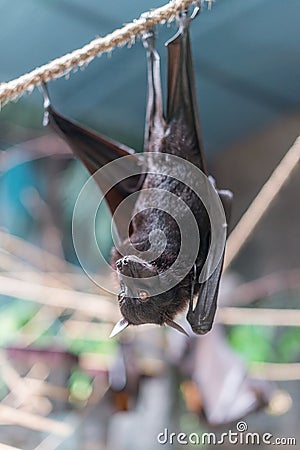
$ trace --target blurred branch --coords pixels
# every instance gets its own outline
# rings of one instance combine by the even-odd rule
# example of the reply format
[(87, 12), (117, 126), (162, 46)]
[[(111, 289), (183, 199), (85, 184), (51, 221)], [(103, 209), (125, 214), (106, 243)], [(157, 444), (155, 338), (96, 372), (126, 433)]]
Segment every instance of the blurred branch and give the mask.
[(18, 273), (19, 272), (29, 272), (30, 274), (35, 273), (40, 273), (41, 271), (40, 270), (36, 268), (32, 268), (26, 263), (19, 260), (19, 258), (7, 252), (2, 248), (0, 248), (0, 268), (5, 271)]
[(283, 158), (276, 167), (267, 181), (262, 187), (260, 191), (250, 205), (236, 226), (230, 234), (227, 243), (227, 247), (224, 264), (224, 271), (228, 268), (246, 243), (265, 214), (267, 212), (281, 190), (289, 179), (296, 168), (300, 160), (300, 138), (298, 137), (294, 144), (287, 152)]
[(42, 450), (49, 449), (54, 450), (58, 448), (65, 440), (65, 438), (59, 437), (58, 436), (54, 434), (50, 434), (37, 445), (34, 449), (35, 450)]
[[(55, 308), (76, 310), (91, 318), (97, 318), (108, 322), (115, 321), (118, 317), (117, 307), (116, 303), (112, 303), (111, 298), (103, 295), (97, 295), (79, 292), (74, 290), (45, 286), (41, 284), (20, 280), (6, 276), (0, 275), (0, 294), (16, 297), (25, 300), (35, 302)], [(231, 307), (223, 307), (218, 310), (217, 315), (217, 321), (228, 325), (237, 324), (254, 324), (278, 326), (296, 326), (300, 325), (300, 310), (239, 308)]]
[(70, 392), (68, 388), (63, 387), (54, 385), (41, 380), (27, 377), (26, 378), (25, 377), (26, 383), (29, 387), (30, 388), (35, 391), (36, 395), (40, 395), (67, 402), (69, 398), (70, 394)]
[[(28, 276), (32, 277), (36, 273), (36, 281), (41, 282), (50, 286), (57, 286), (57, 283), (66, 286), (80, 285), (89, 283), (93, 286), (88, 277), (83, 273), (81, 268), (66, 261), (49, 252), (26, 241), (19, 237), (10, 234), (0, 229), (0, 239), (1, 243), (0, 254), (0, 267), (9, 272), (16, 272), (11, 276), (17, 276), (17, 278), (27, 279), (26, 272), (28, 272)], [(103, 277), (93, 273), (93, 278), (100, 286), (96, 287), (100, 289)], [(29, 268), (28, 263), (34, 266)], [(46, 268), (44, 262), (47, 261)]]
[(277, 326), (291, 326), (296, 327), (300, 326), (300, 310), (292, 309), (274, 309), (252, 308), (223, 307), (217, 310), (216, 321), (225, 325), (235, 325), (239, 324), (246, 325)]
[(0, 450), (22, 450), (22, 449), (8, 445), (0, 443)]
[(0, 275), (0, 294), (14, 297), (54, 307), (77, 310), (92, 318), (96, 317), (104, 321), (113, 322), (118, 318), (117, 305), (112, 303), (111, 298), (103, 295), (95, 295), (72, 290), (45, 286), (41, 284), (20, 280), (6, 276)]
[(291, 290), (298, 289), (300, 288), (300, 269), (296, 268), (288, 271), (274, 273), (240, 285), (233, 290), (231, 299), (233, 304), (240, 304), (238, 305), (248, 304), (262, 299), (275, 293)]
[[(38, 311), (15, 335), (14, 342), (18, 342), (18, 338), (20, 338), (20, 342), (23, 346), (27, 347), (31, 345), (48, 329), (59, 319), (59, 315), (63, 313), (64, 309), (62, 308), (55, 308), (47, 306), (42, 306)], [(96, 323), (88, 321), (72, 319), (76, 315), (72, 313), (72, 317), (61, 323), (61, 328), (56, 333), (55, 340), (57, 344), (60, 340), (60, 336), (64, 337), (67, 336), (72, 339), (82, 339), (82, 335), (87, 340), (91, 340), (98, 341), (102, 339), (107, 339), (107, 337), (111, 331), (111, 325), (102, 323)]]
[(32, 281), (54, 287), (70, 287), (79, 290), (88, 288), (88, 290), (102, 290), (106, 292), (101, 286), (104, 276), (93, 274), (93, 278), (99, 284), (92, 283), (89, 277), (83, 272), (74, 273), (68, 272), (57, 272), (49, 271), (45, 272), (38, 268), (30, 266), (28, 263), (20, 261), (20, 259), (16, 256), (7, 252), (0, 248), (0, 268), (7, 273), (8, 276), (26, 281)]
[(26, 382), (26, 377), (22, 378), (5, 357), (1, 351), (0, 354), (0, 373), (2, 378), (4, 382), (10, 390), (12, 395), (18, 400), (18, 406), (24, 405), (28, 405), (41, 415), (45, 410), (48, 411), (49, 402), (48, 400), (38, 396), (36, 390), (30, 387)]
[[(54, 307), (50, 308), (49, 306), (42, 306), (30, 319), (15, 335), (14, 342), (17, 342), (19, 336), (21, 339), (22, 345), (29, 346), (34, 342), (52, 326), (58, 318), (59, 313), (60, 313), (64, 310), (60, 308), (54, 312)], [(34, 328), (35, 333), (32, 333), (32, 328)]]
[[(4, 271), (8, 272), (9, 276), (26, 281), (32, 281), (42, 283), (49, 286), (56, 287), (74, 287), (73, 280), (75, 279), (70, 279), (71, 274), (68, 273), (46, 272), (34, 267), (29, 266), (28, 263), (20, 261), (18, 257), (14, 255), (7, 253), (0, 249), (0, 268)], [(80, 280), (82, 285), (84, 280), (87, 281), (87, 278), (79, 274), (77, 275), (76, 280)]]
[[(90, 401), (94, 395), (94, 391), (87, 404), (89, 406), (85, 408), (76, 424), (76, 431), (81, 426), (83, 422), (87, 422), (97, 413), (96, 409), (100, 402), (100, 401), (108, 390), (109, 386), (107, 385), (99, 391), (100, 392), (95, 393), (95, 398), (90, 405)], [(37, 445), (33, 450), (42, 450), (49, 449), (54, 450), (60, 446), (65, 440), (65, 438), (59, 437), (53, 433), (50, 434)], [(72, 422), (74, 421), (73, 413), (69, 413), (66, 419)], [(100, 449), (101, 445), (99, 443), (99, 450)]]
[(282, 363), (275, 363), (255, 362), (251, 362), (249, 369), (251, 375), (256, 378), (275, 381), (300, 380), (300, 363), (290, 363), (286, 364)]
[(102, 339), (106, 339), (109, 334), (111, 330), (111, 326), (106, 324), (93, 323), (88, 321), (70, 319), (63, 323), (63, 327), (62, 331), (66, 334), (73, 339), (77, 339), (83, 336), (88, 340), (100, 341)]
[(71, 425), (41, 416), (16, 409), (0, 404), (0, 421), (3, 421), (12, 425), (17, 425), (28, 428), (34, 430), (51, 433), (66, 437), (73, 433), (73, 428)]
[(79, 268), (76, 266), (58, 257), (53, 254), (30, 243), (16, 236), (12, 235), (7, 232), (0, 230), (0, 235), (1, 247), (6, 249), (8, 252), (18, 256), (21, 260), (25, 260), (43, 271), (46, 270), (51, 270), (55, 272), (79, 272)]

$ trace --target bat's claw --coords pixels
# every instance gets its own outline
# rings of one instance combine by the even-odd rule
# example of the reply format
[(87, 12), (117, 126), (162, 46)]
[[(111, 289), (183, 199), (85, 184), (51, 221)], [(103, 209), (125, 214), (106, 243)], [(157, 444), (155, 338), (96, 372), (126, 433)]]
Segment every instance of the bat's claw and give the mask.
[[(156, 28), (152, 27), (150, 28), (141, 34), (143, 43), (145, 48), (148, 50), (154, 50), (154, 45), (156, 33), (155, 34), (155, 29)], [(141, 18), (145, 19), (145, 21), (147, 21), (149, 17), (149, 12), (146, 12), (140, 15)]]
[(44, 98), (44, 108), (47, 109), (50, 105), (50, 101), (48, 87), (46, 83), (44, 82), (42, 82), (40, 86), (40, 88)]
[(180, 23), (182, 20), (183, 17), (186, 21), (188, 18), (188, 22), (196, 18), (201, 11), (201, 7), (203, 0), (198, 0), (196, 3), (196, 4), (190, 15), (188, 15), (188, 13), (189, 9), (187, 8), (183, 9), (179, 16), (180, 18)]
[(196, 5), (190, 15), (188, 14), (189, 10), (188, 8), (183, 9), (180, 13), (177, 21), (179, 28), (178, 33), (168, 42), (172, 42), (174, 40), (180, 35), (184, 34), (185, 31), (188, 30), (190, 22), (197, 17), (201, 10), (201, 1), (198, 1)]
[(144, 46), (146, 50), (150, 52), (154, 52), (155, 50), (155, 32), (154, 28), (150, 28), (150, 29), (143, 33), (142, 36), (142, 41)]
[(193, 10), (189, 18), (191, 20), (193, 20), (201, 11), (202, 8), (206, 3), (209, 10), (211, 9), (211, 4), (212, 4), (214, 0), (198, 0), (196, 3), (196, 5)]
[(47, 126), (49, 123), (49, 112), (48, 110), (51, 104), (50, 101), (49, 93), (47, 85), (45, 82), (42, 82), (41, 86), (40, 86), (44, 99), (44, 111), (43, 122), (43, 126)]
[(190, 20), (192, 20), (196, 18), (200, 12), (201, 10), (201, 4), (199, 0), (196, 4), (196, 5), (193, 10), (190, 16)]

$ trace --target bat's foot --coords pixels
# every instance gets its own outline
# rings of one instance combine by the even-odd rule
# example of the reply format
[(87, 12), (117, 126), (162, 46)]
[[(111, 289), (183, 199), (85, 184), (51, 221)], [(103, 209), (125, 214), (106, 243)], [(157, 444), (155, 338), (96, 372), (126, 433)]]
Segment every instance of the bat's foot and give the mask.
[(191, 13), (190, 20), (192, 20), (197, 17), (201, 10), (201, 4), (200, 0), (196, 3), (196, 7), (195, 5), (193, 12)]
[(48, 88), (47, 84), (44, 82), (42, 82), (41, 86), (40, 84), (40, 89), (43, 95), (44, 101), (44, 111), (43, 122), (43, 126), (47, 126), (49, 123), (49, 111), (48, 111), (51, 105), (50, 100)]
[(42, 82), (40, 86), (39, 86), (44, 98), (44, 108), (47, 109), (50, 105), (50, 100), (48, 88), (47, 84), (44, 82)]
[(143, 33), (142, 36), (142, 41), (144, 46), (146, 50), (152, 53), (155, 51), (155, 30), (152, 28)]
[(199, 0), (196, 3), (196, 4), (190, 15), (188, 15), (188, 13), (189, 9), (187, 8), (183, 9), (179, 15), (179, 18), (180, 26), (187, 26), (191, 20), (195, 19), (201, 11), (201, 6), (202, 2), (203, 1)]
[[(155, 28), (153, 27), (151, 28), (150, 28), (141, 35), (144, 46), (147, 50), (153, 51), (154, 50), (155, 38), (156, 37)], [(149, 15), (148, 11), (147, 13), (143, 13), (140, 17), (146, 20), (147, 22)]]

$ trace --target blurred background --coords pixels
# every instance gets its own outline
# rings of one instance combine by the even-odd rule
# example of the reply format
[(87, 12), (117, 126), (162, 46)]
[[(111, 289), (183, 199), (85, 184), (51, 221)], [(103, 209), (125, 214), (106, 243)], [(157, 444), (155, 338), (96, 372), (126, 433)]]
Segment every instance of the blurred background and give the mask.
[[(0, 112), (0, 310), (0, 448), (39, 449), (66, 449), (161, 448), (155, 437), (167, 427), (172, 431), (195, 432), (235, 430), (235, 421), (252, 411), (246, 419), (249, 431), (299, 438), (300, 406), (300, 330), (297, 324), (300, 289), (300, 212), (299, 199), (300, 175), (297, 169), (225, 275), (221, 292), (221, 302), (224, 307), (245, 307), (245, 312), (240, 319), (226, 321), (221, 315), (213, 338), (193, 338), (189, 344), (172, 332), (149, 326), (129, 331), (121, 342), (107, 339), (113, 322), (118, 316), (115, 299), (92, 283), (79, 266), (73, 246), (71, 231), (72, 213), (77, 196), (88, 176), (84, 168), (73, 159), (67, 144), (42, 125), (43, 117), (42, 94), (37, 90), (6, 106)], [(299, 135), (300, 123), (300, 3), (296, 0), (218, 0), (210, 11), (205, 9), (192, 25), (191, 33), (199, 107), (204, 143), (210, 170), (220, 187), (230, 188), (235, 194), (231, 229), (236, 224), (271, 173)], [(162, 5), (162, 1), (127, 2), (115, 0), (108, 5), (95, 0), (0, 0), (0, 41), (1, 55), (0, 82), (8, 81), (119, 27), (148, 10)], [(53, 104), (60, 113), (142, 152), (146, 93), (146, 59), (141, 42), (138, 38), (135, 44), (98, 57), (84, 69), (48, 84)], [(100, 278), (106, 276), (104, 268), (99, 267), (96, 249), (90, 247), (84, 224), (90, 210), (87, 203), (82, 219), (85, 265)], [(111, 245), (109, 215), (105, 208), (98, 213), (97, 237), (103, 252), (108, 259)], [(163, 43), (177, 31), (175, 23), (157, 28), (157, 47), (161, 56), (163, 89), (166, 76), (166, 50)], [(223, 373), (212, 390), (213, 381), (205, 380), (205, 370), (210, 374)], [(280, 310), (287, 310), (294, 319), (280, 324)], [(225, 379), (233, 365), (240, 378)], [(245, 319), (249, 308), (254, 309), (253, 324)], [(229, 355), (225, 362), (217, 350), (225, 348)], [(175, 442), (164, 447), (177, 448)], [(225, 399), (224, 392), (230, 392), (231, 397)]]

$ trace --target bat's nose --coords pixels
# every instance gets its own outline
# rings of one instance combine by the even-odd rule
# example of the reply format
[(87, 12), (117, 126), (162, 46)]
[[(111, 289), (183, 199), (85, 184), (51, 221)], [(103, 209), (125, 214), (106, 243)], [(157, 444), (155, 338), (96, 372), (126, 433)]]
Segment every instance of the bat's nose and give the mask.
[(125, 257), (116, 261), (116, 266), (118, 270), (124, 269), (125, 266), (128, 266), (129, 262), (127, 257)]

